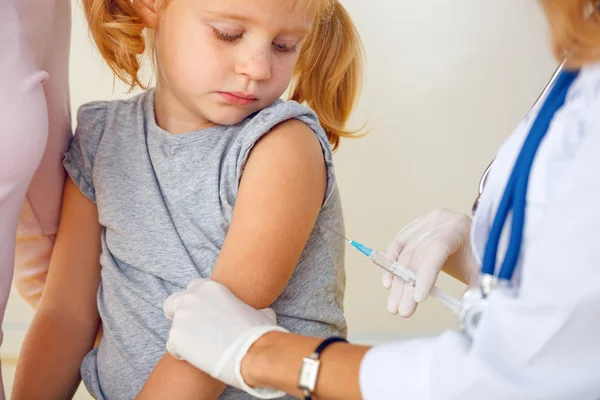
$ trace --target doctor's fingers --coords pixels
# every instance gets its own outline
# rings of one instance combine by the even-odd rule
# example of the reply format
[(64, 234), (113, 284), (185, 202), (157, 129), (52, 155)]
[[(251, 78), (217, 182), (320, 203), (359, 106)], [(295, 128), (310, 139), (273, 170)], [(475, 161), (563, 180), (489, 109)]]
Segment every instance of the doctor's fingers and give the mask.
[[(394, 261), (397, 261), (400, 254), (405, 246), (405, 242), (397, 237), (395, 237), (392, 241), (387, 247), (385, 255), (390, 259)], [(382, 283), (385, 289), (389, 289), (392, 285), (394, 275), (384, 270), (382, 274)]]
[(178, 352), (176, 346), (176, 341), (174, 337), (174, 334), (170, 330), (166, 346), (167, 350), (174, 358), (180, 360), (184, 360)]
[(174, 314), (177, 310), (178, 306), (181, 302), (182, 298), (187, 294), (191, 294), (202, 291), (203, 286), (207, 285), (212, 280), (204, 278), (199, 278), (191, 281), (188, 285), (186, 289), (179, 292), (173, 294), (166, 299), (163, 305), (163, 309), (166, 317), (172, 320)]
[(177, 305), (179, 300), (184, 296), (185, 292), (178, 292), (168, 297), (165, 301), (163, 305), (163, 307), (164, 313), (167, 318), (172, 320), (177, 309)]
[(415, 256), (416, 272), (416, 282), (414, 294), (414, 301), (419, 303), (427, 299), (438, 278), (439, 274), (451, 253), (447, 246), (442, 242), (433, 242), (428, 245), (420, 248)]
[[(418, 233), (421, 222), (425, 218), (419, 217), (404, 228), (402, 231), (398, 232), (386, 249), (385, 255), (393, 261), (397, 261), (402, 253), (407, 251), (411, 248), (415, 248), (419, 241), (420, 240), (414, 236)], [(394, 277), (391, 273), (384, 271), (382, 275), (382, 283), (385, 288), (388, 289), (392, 286), (392, 282)]]
[(405, 288), (407, 286), (404, 281), (399, 278), (393, 276), (392, 280), (391, 289), (389, 293), (388, 298), (387, 308), (389, 313), (393, 315), (398, 314), (400, 305)]
[(388, 311), (393, 314), (398, 314), (404, 318), (408, 318), (413, 315), (418, 305), (416, 301), (414, 301), (414, 287), (413, 287), (405, 282), (400, 278), (394, 277), (388, 303)]
[[(394, 277), (388, 303), (388, 310), (393, 314), (398, 313), (403, 317), (407, 318), (413, 315), (417, 305), (413, 298), (414, 294), (414, 287), (398, 277)], [(400, 265), (413, 271), (415, 266), (414, 249), (408, 244), (401, 253), (397, 261)]]

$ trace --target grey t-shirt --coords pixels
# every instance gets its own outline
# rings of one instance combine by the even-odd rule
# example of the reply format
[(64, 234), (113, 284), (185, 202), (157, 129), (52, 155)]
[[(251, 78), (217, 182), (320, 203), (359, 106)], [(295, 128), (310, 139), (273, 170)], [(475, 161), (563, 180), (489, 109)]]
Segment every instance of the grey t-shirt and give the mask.
[[(278, 101), (234, 126), (218, 126), (189, 133), (172, 135), (157, 126), (154, 113), (154, 89), (126, 100), (88, 103), (79, 109), (77, 131), (63, 162), (66, 169), (83, 194), (97, 205), (102, 230), (101, 281), (97, 299), (103, 326), (101, 343), (85, 357), (81, 367), (82, 378), (89, 392), (97, 399), (134, 399), (157, 362), (166, 352), (165, 344), (171, 323), (163, 315), (163, 302), (172, 293), (182, 290), (194, 278), (210, 276), (227, 233), (245, 163), (254, 144), (277, 124), (294, 117), (309, 126), (320, 141), (327, 170), (326, 196), (316, 223), (289, 283), (272, 306), (277, 315), (279, 324), (293, 332), (317, 336), (346, 335), (346, 325), (343, 313), (343, 297), (345, 281), (343, 241), (322, 226), (329, 227), (341, 233), (344, 229), (341, 205), (333, 169), (331, 148), (314, 112), (298, 103)], [(228, 387), (220, 399), (248, 399), (252, 396)]]

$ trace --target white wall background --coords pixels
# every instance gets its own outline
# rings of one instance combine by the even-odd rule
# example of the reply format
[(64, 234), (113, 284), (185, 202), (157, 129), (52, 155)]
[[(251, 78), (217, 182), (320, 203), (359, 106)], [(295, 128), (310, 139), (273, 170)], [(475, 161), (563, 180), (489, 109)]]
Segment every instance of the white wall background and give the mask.
[[(547, 81), (555, 66), (548, 47), (547, 32), (542, 12), (535, 1), (433, 0), (416, 2), (409, 0), (345, 0), (345, 4), (354, 18), (363, 39), (367, 55), (365, 83), (360, 104), (353, 118), (356, 127), (367, 121), (372, 131), (366, 138), (344, 141), (334, 158), (344, 205), (347, 235), (383, 250), (395, 233), (414, 218), (439, 206), (468, 213), (475, 196), (479, 177), (500, 144), (527, 110)], [(348, 248), (346, 308), (351, 338), (366, 342), (378, 342), (424, 334), (433, 334), (455, 326), (454, 317), (435, 301), (428, 301), (410, 321), (391, 316), (386, 312), (386, 293), (380, 286), (380, 271)], [(114, 83), (110, 72), (92, 46), (78, 0), (73, 0), (73, 21), (70, 77), (71, 82), (73, 115), (81, 104), (89, 101), (126, 96), (125, 87), (118, 82)], [(31, 317), (31, 311), (13, 294), (5, 320), (4, 358), (14, 360), (24, 330)], [(442, 279), (441, 286), (459, 296), (462, 286), (450, 278)]]

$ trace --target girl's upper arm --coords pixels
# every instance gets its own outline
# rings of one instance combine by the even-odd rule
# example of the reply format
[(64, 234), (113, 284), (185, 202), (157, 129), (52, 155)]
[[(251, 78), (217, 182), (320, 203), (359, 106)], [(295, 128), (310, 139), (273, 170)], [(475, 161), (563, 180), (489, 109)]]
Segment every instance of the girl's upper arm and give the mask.
[(71, 179), (67, 178), (64, 191), (60, 223), (52, 256), (46, 286), (39, 307), (40, 311), (45, 311), (69, 316), (75, 322), (79, 322), (97, 327), (98, 315), (96, 299), (100, 278), (101, 230), (96, 205), (83, 195)]
[(310, 128), (299, 120), (289, 120), (277, 126), (257, 143), (251, 152), (241, 180), (229, 230), (211, 278), (226, 285), (242, 300), (257, 308), (267, 307), (278, 297), (290, 278), (316, 221), (324, 199), (327, 181), (325, 164), (320, 143)]

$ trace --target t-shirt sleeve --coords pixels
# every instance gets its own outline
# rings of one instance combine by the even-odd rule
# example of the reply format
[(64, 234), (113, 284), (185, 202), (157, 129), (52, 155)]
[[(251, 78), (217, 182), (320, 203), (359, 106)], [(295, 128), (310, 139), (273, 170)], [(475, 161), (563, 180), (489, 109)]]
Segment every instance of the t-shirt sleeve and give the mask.
[(294, 101), (279, 101), (260, 111), (243, 129), (241, 133), (242, 144), (237, 163), (237, 183), (239, 184), (250, 153), (255, 144), (268, 133), (277, 125), (289, 119), (297, 119), (309, 126), (318, 139), (321, 146), (322, 151), (327, 173), (327, 182), (324, 200), (322, 207), (327, 205), (336, 187), (333, 160), (332, 149), (325, 132), (321, 126), (315, 112), (309, 108), (302, 105)]
[(93, 171), (95, 158), (104, 131), (108, 102), (93, 102), (84, 105), (79, 108), (77, 118), (77, 127), (75, 133), (68, 150), (63, 156), (63, 164), (68, 174), (84, 195), (90, 200), (95, 203), (96, 201), (95, 190), (93, 182)]

